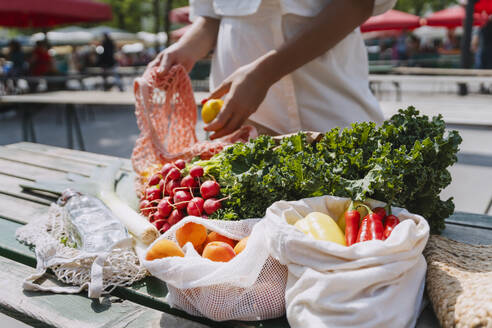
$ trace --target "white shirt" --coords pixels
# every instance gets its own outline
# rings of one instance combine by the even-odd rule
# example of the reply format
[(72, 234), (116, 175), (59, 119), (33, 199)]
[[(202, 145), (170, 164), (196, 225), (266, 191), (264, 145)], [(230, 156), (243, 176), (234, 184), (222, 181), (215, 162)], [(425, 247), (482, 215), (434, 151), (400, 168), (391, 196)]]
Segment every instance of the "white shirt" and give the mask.
[[(334, 47), (322, 55), (281, 79), (270, 88), (265, 99), (250, 119), (281, 134), (292, 133), (300, 130), (327, 131), (336, 126), (345, 127), (356, 121), (372, 121), (378, 123), (382, 122), (383, 117), (377, 101), (370, 91), (368, 84), (368, 66), (367, 53), (358, 27)], [(253, 61), (270, 50), (275, 49), (291, 38), (314, 16), (325, 7), (331, 0), (190, 0), (191, 9), (190, 17), (203, 16), (221, 19), (216, 48), (212, 60), (210, 83), (211, 91), (227, 77), (240, 67)], [(379, 14), (393, 7), (396, 0), (375, 0), (373, 16)]]

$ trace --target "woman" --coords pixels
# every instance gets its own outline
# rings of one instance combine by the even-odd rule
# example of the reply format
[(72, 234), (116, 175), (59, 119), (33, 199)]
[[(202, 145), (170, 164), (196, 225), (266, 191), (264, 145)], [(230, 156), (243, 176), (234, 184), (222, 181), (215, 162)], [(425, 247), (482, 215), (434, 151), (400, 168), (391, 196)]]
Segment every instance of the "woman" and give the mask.
[(159, 72), (164, 73), (175, 64), (181, 64), (190, 71), (196, 61), (205, 56), (215, 47), (211, 72), (211, 98), (224, 97), (224, 106), (216, 119), (206, 126), (205, 130), (214, 132), (210, 137), (214, 139), (230, 133), (246, 123), (253, 123), (261, 133), (282, 134), (303, 130), (326, 131), (336, 126), (344, 127), (355, 121), (370, 121), (381, 122), (383, 118), (377, 102), (369, 90), (367, 54), (358, 27), (372, 15), (381, 13), (391, 8), (397, 0), (191, 0), (191, 16), (194, 22), (190, 30), (176, 43), (158, 55), (151, 65), (160, 65)]

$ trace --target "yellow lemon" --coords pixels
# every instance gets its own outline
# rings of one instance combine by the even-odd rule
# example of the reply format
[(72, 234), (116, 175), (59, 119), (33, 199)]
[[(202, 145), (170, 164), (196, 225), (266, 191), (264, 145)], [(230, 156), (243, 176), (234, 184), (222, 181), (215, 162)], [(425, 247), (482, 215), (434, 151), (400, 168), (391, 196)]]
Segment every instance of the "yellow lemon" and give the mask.
[(220, 111), (222, 106), (223, 106), (223, 100), (219, 99), (210, 99), (203, 105), (201, 113), (203, 121), (206, 123), (209, 123), (213, 121)]

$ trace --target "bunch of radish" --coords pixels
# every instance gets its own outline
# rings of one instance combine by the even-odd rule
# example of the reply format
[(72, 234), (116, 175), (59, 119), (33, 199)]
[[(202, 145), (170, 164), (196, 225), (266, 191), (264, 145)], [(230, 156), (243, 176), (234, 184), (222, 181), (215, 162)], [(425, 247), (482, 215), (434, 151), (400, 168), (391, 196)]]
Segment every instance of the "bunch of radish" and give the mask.
[(181, 220), (184, 216), (191, 215), (206, 218), (220, 208), (222, 199), (217, 199), (220, 192), (220, 185), (214, 180), (205, 180), (204, 175), (204, 169), (200, 166), (194, 166), (189, 170), (189, 174), (185, 176), (182, 175), (186, 165), (185, 160), (177, 160), (174, 162), (163, 165), (160, 171), (152, 175), (147, 182), (145, 191), (140, 202), (140, 210), (141, 214), (147, 217), (152, 224), (162, 233), (166, 232), (169, 228)]

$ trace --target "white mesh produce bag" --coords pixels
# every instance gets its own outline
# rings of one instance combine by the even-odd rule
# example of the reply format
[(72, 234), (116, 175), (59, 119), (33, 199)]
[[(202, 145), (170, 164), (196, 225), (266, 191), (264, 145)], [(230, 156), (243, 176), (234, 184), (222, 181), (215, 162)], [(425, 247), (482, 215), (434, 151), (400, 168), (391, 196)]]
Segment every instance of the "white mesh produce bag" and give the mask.
[[(128, 286), (145, 277), (147, 273), (132, 247), (132, 240), (129, 238), (114, 245), (110, 251), (90, 253), (66, 245), (61, 241), (68, 238), (71, 232), (66, 219), (67, 214), (65, 210), (56, 204), (52, 204), (47, 214), (16, 230), (16, 238), (21, 241), (35, 246), (37, 264), (36, 273), (26, 278), (23, 284), (23, 289), (37, 291), (46, 291), (58, 293), (78, 293), (85, 289), (88, 289), (88, 297), (97, 298), (109, 292), (117, 286)], [(54, 273), (58, 280), (69, 285), (61, 286), (46, 286), (38, 284), (38, 279), (42, 277), (49, 268)]]
[[(424, 218), (400, 208), (392, 208), (393, 214), (398, 216), (401, 220), (386, 241), (374, 240), (355, 244), (349, 247), (326, 241), (318, 241), (298, 230), (293, 224), (313, 211), (325, 213), (337, 220), (349, 203), (350, 199), (328, 196), (324, 196), (289, 202), (280, 200), (269, 207), (262, 222), (266, 225), (266, 232), (271, 256), (288, 267), (288, 280), (286, 288), (286, 313), (290, 326), (296, 327), (414, 327), (422, 298), (426, 268), (426, 263), (422, 253), (429, 235), (429, 227)], [(384, 205), (383, 203), (370, 201), (371, 207)]]
[(184, 244), (185, 257), (171, 257), (149, 261), (142, 259), (144, 265), (151, 274), (166, 282), (169, 292), (167, 301), (172, 306), (177, 307), (193, 315), (204, 316), (217, 321), (234, 320), (261, 320), (279, 317), (285, 314), (285, 286), (287, 278), (287, 268), (269, 255), (265, 239), (264, 225), (256, 219), (251, 219), (239, 221), (226, 221), (212, 220), (188, 216), (174, 226), (149, 246), (148, 250), (159, 240), (165, 238), (175, 241), (175, 231), (187, 223), (192, 222), (204, 225), (209, 231), (213, 231), (232, 239), (239, 240), (249, 235), (246, 248), (238, 255), (228, 262), (214, 262), (201, 256), (196, 252), (191, 243)]

